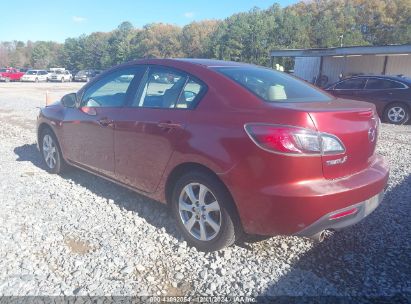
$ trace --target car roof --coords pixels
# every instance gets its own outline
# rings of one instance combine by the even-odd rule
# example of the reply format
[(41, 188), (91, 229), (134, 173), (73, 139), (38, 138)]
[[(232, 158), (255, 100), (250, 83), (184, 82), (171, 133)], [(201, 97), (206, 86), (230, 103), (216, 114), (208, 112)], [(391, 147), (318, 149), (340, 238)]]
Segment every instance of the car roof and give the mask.
[[(352, 78), (378, 78), (382, 79), (393, 80), (406, 83), (407, 84), (411, 84), (411, 78), (405, 76), (397, 75), (356, 75), (358, 76), (354, 76), (344, 79), (344, 80)], [(338, 82), (340, 82), (339, 80)]]
[(206, 68), (219, 67), (244, 67), (248, 66), (250, 67), (255, 65), (244, 63), (239, 62), (227, 61), (212, 59), (208, 59), (186, 58), (166, 58), (162, 59), (158, 58), (151, 58), (149, 59), (140, 59), (129, 62), (124, 64), (126, 66), (132, 64), (155, 64), (159, 65), (166, 64), (177, 64), (182, 63), (186, 65), (192, 65), (201, 66)]
[(236, 67), (249, 66), (253, 66), (250, 64), (245, 63), (230, 61), (219, 60), (213, 59), (206, 59), (186, 58), (175, 58), (177, 59), (172, 59), (170, 60), (186, 62), (188, 63), (200, 65), (207, 67)]

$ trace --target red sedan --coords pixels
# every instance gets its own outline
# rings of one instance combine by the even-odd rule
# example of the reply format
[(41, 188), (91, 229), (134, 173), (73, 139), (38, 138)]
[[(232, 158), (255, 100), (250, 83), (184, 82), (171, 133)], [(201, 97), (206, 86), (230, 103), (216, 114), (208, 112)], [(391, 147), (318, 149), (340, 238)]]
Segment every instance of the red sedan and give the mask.
[(76, 93), (68, 94), (59, 102), (41, 109), (38, 121), (38, 143), (49, 173), (60, 173), (66, 165), (75, 166), (110, 180), (169, 205), (180, 230), (190, 244), (204, 251), (216, 250), (232, 244), (245, 234), (262, 235), (298, 235), (322, 239), (325, 230), (342, 228), (357, 223), (373, 211), (381, 202), (389, 173), (386, 163), (375, 151), (379, 130), (379, 121), (374, 105), (365, 102), (343, 101), (283, 73), (252, 65), (211, 60), (181, 59), (152, 59), (132, 62), (112, 68), (95, 78)]

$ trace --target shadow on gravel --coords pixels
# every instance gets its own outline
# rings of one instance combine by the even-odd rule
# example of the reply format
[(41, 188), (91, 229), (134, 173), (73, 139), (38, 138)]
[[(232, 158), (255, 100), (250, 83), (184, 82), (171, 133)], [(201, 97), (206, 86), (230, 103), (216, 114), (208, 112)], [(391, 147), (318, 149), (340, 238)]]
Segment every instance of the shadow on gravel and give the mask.
[[(390, 303), (393, 299), (397, 303), (411, 303), (411, 297), (411, 174), (398, 185), (388, 190), (382, 203), (369, 217), (356, 225), (339, 232), (333, 233), (326, 238), (324, 242), (317, 244), (293, 264), (291, 270), (278, 281), (270, 286), (261, 296), (263, 297), (286, 294), (286, 291), (295, 290), (295, 295), (299, 295), (298, 290), (302, 290), (313, 295), (317, 294), (332, 295), (336, 293), (344, 296), (393, 297), (388, 299)], [(312, 283), (312, 274), (325, 281), (324, 286), (314, 286), (316, 280)], [(365, 300), (363, 297), (356, 300)]]
[[(183, 240), (182, 235), (177, 231), (168, 207), (158, 202), (106, 180), (89, 173), (76, 168), (70, 167), (61, 177), (87, 189), (98, 196), (107, 200), (111, 200), (121, 208), (136, 213), (150, 224), (158, 228), (164, 228), (169, 234), (178, 239)], [(43, 170), (47, 169), (35, 144), (25, 144), (14, 149), (14, 153), (18, 156), (17, 161), (29, 161), (34, 165)]]

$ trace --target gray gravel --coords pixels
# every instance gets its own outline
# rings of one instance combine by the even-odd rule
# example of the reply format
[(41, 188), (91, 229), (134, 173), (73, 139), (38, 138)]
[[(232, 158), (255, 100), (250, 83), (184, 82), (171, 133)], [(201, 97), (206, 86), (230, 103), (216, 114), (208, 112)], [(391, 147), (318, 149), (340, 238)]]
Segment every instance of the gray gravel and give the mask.
[(77, 88), (79, 84), (28, 84), (12, 83), (0, 85), (0, 295), (221, 295), (389, 295), (411, 293), (411, 127), (383, 125), (378, 152), (386, 157), (391, 166), (391, 176), (387, 193), (382, 205), (363, 222), (342, 232), (329, 234), (322, 244), (314, 244), (310, 240), (294, 237), (274, 237), (265, 241), (245, 246), (234, 246), (218, 252), (205, 254), (188, 247), (177, 231), (166, 207), (102, 179), (75, 169), (62, 176), (50, 175), (45, 171), (35, 144), (35, 121), (38, 110), (34, 108), (42, 104), (46, 89), (57, 97)]

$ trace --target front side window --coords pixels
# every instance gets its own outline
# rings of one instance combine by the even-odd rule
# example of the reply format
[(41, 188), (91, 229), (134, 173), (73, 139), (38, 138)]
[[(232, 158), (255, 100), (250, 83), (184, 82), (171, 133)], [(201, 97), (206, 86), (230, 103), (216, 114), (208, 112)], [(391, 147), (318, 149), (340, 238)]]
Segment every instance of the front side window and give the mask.
[(99, 80), (86, 90), (82, 99), (82, 105), (90, 107), (122, 107), (126, 102), (129, 91), (133, 88), (135, 83), (138, 83), (145, 71), (145, 67), (141, 66), (141, 67), (132, 68), (116, 71)]
[(326, 94), (300, 80), (298, 80), (284, 73), (265, 68), (250, 66), (252, 67), (218, 67), (214, 69), (241, 85), (265, 101), (270, 102), (301, 102), (324, 101), (328, 101), (332, 99)]
[(348, 79), (341, 82), (336, 85), (335, 88), (337, 90), (359, 90), (363, 89), (366, 82), (366, 78), (356, 78), (352, 79)]
[(380, 89), (388, 89), (405, 88), (405, 86), (398, 82), (383, 79), (375, 78), (369, 78), (366, 85), (365, 89), (369, 89), (373, 90)]

